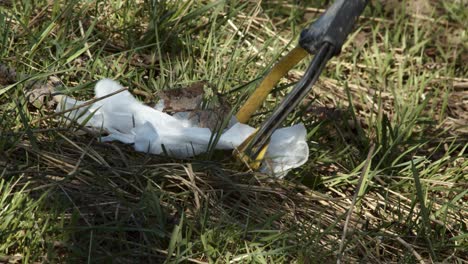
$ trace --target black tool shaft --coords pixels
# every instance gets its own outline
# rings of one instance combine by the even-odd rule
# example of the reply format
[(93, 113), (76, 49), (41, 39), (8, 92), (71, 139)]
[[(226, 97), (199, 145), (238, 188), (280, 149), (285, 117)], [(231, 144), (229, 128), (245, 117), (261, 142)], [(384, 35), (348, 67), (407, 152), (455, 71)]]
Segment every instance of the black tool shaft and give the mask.
[(299, 41), (299, 45), (313, 55), (326, 41), (334, 46), (334, 55), (340, 53), (342, 46), (353, 29), (358, 18), (365, 8), (369, 0), (335, 0), (333, 4), (321, 16), (308, 27), (301, 32)]
[(286, 118), (288, 114), (292, 112), (307, 94), (311, 91), (313, 84), (317, 81), (327, 62), (334, 55), (334, 46), (329, 43), (325, 42), (315, 55), (308, 68), (305, 74), (283, 101), (273, 112), (269, 119), (265, 121), (259, 129), (247, 148), (247, 153), (250, 157), (255, 159), (263, 148), (267, 145), (270, 138), (273, 133), (282, 123)]

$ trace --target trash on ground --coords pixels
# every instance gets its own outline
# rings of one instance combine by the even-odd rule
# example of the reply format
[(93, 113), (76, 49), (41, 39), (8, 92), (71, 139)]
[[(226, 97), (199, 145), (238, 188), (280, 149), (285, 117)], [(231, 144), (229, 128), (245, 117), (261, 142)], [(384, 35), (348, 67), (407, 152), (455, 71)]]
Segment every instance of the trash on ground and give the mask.
[[(81, 123), (85, 121), (87, 126), (104, 129), (109, 135), (102, 137), (102, 141), (118, 141), (128, 144), (133, 144), (136, 151), (158, 154), (166, 153), (173, 157), (182, 158), (191, 157), (206, 151), (216, 137), (212, 124), (207, 125), (205, 119), (219, 114), (220, 110), (205, 111), (203, 115), (198, 115), (195, 101), (200, 100), (200, 88), (194, 88), (193, 94), (194, 102), (186, 101), (186, 107), (182, 107), (172, 115), (161, 111), (169, 105), (177, 105), (174, 101), (176, 97), (170, 98), (166, 95), (154, 108), (143, 104), (139, 101), (128, 91), (121, 92), (96, 102), (89, 106), (65, 113), (65, 117)], [(261, 171), (277, 177), (284, 177), (288, 170), (302, 165), (308, 160), (309, 149), (306, 142), (306, 130), (303, 124), (298, 124), (291, 127), (287, 127), (276, 130), (272, 136)], [(251, 134), (256, 130), (252, 127), (238, 122), (232, 117), (231, 122), (219, 137), (215, 148), (227, 150), (236, 148)], [(109, 79), (103, 79), (95, 85), (95, 96), (99, 98), (124, 88), (119, 83)], [(64, 95), (56, 109), (57, 112), (69, 109), (85, 103)]]

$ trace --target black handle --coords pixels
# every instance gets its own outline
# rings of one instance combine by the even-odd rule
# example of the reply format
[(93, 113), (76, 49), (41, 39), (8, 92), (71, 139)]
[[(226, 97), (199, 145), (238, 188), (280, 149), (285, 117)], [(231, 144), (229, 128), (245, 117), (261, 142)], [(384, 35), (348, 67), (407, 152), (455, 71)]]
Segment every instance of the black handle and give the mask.
[(328, 8), (324, 14), (307, 28), (302, 31), (299, 40), (299, 45), (310, 53), (315, 53), (326, 42), (330, 43), (334, 48), (334, 56), (340, 53), (342, 45), (353, 28), (357, 19), (363, 11), (369, 0), (336, 0), (333, 5)]

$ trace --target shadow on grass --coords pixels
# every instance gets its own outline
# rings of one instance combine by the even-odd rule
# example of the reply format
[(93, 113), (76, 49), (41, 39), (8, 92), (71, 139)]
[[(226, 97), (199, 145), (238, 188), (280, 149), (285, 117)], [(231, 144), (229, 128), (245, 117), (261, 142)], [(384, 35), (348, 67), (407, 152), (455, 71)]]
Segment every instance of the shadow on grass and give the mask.
[[(204, 262), (215, 261), (228, 262), (233, 260), (251, 262), (266, 261), (275, 263), (299, 260), (307, 263), (336, 259), (345, 218), (351, 205), (352, 189), (337, 194), (330, 190), (314, 191), (304, 185), (239, 170), (229, 158), (214, 162), (191, 160), (182, 161), (134, 152), (131, 146), (113, 143), (99, 143), (95, 138), (84, 136), (79, 137), (65, 133), (38, 136), (38, 150), (23, 140), (6, 153), (2, 178), (7, 181), (17, 181), (15, 190), (23, 188), (21, 192), (28, 195), (27, 201), (16, 209), (25, 211), (26, 206), (32, 213), (19, 215), (27, 225), (3, 225), (10, 230), (7, 239), (19, 238), (24, 242), (11, 243), (9, 251), (18, 252), (24, 261), (27, 250), (34, 249), (36, 253), (29, 256), (32, 261), (103, 262), (120, 262), (124, 263), (173, 261)], [(351, 218), (348, 240), (344, 242), (349, 250), (345, 259), (350, 261), (378, 259), (382, 260), (415, 259), (396, 238), (413, 239), (416, 245), (424, 245), (417, 233), (401, 234), (419, 226), (411, 219), (419, 215), (401, 203), (400, 197), (378, 188), (376, 192), (369, 192), (363, 200), (365, 214), (359, 214)], [(453, 252), (454, 248), (448, 245), (444, 248), (438, 246), (437, 251), (442, 257)], [(377, 202), (381, 194), (385, 192), (388, 208), (383, 209)], [(221, 153), (217, 156), (229, 157), (230, 153)]]
[[(48, 222), (40, 222), (47, 230), (39, 235), (43, 241), (35, 245), (39, 249), (47, 249), (48, 253), (41, 260), (53, 261), (59, 259), (70, 261), (113, 262), (160, 262), (164, 259), (202, 261), (241, 258), (252, 260), (258, 257), (283, 262), (302, 254), (306, 256), (310, 247), (314, 247), (323, 257), (332, 255), (335, 247), (331, 243), (323, 249), (319, 244), (330, 242), (319, 240), (318, 228), (333, 225), (334, 219), (340, 218), (340, 214), (333, 213), (323, 219), (315, 219), (317, 215), (330, 214), (320, 207), (318, 200), (301, 198), (297, 194), (309, 192), (306, 188), (275, 180), (262, 175), (241, 172), (227, 168), (216, 162), (188, 161), (183, 162), (134, 152), (129, 145), (97, 143), (96, 139), (67, 137), (62, 134), (51, 142), (43, 141), (36, 150), (25, 142), (20, 143), (6, 154), (7, 160), (3, 178), (12, 180), (23, 174), (21, 184), (28, 183), (23, 192), (28, 194), (31, 200), (42, 200), (36, 212), (48, 217)], [(309, 232), (315, 236), (294, 237), (295, 232)], [(22, 245), (11, 245), (20, 251)]]

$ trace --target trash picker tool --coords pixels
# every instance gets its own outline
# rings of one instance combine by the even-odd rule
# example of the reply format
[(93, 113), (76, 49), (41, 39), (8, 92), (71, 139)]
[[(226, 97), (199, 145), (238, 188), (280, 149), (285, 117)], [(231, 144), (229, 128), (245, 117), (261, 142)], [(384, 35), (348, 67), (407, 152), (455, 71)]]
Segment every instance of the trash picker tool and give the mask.
[(275, 65), (263, 80), (259, 86), (247, 100), (238, 112), (236, 116), (239, 122), (246, 123), (255, 112), (259, 109), (266, 98), (273, 88), (278, 82), (289, 70), (300, 62), (308, 53), (315, 54), (304, 75), (292, 90), (276, 108), (268, 119), (263, 122), (256, 132), (244, 141), (238, 149), (236, 154), (238, 158), (247, 163), (253, 169), (258, 169), (266, 152), (269, 140), (274, 131), (281, 125), (286, 118), (298, 105), (302, 100), (311, 90), (313, 85), (317, 81), (327, 62), (334, 56), (339, 54), (343, 44), (353, 28), (357, 19), (364, 9), (369, 0), (336, 0), (333, 5), (328, 8), (325, 13), (308, 27), (301, 32), (299, 41), (299, 45), (292, 50)]

